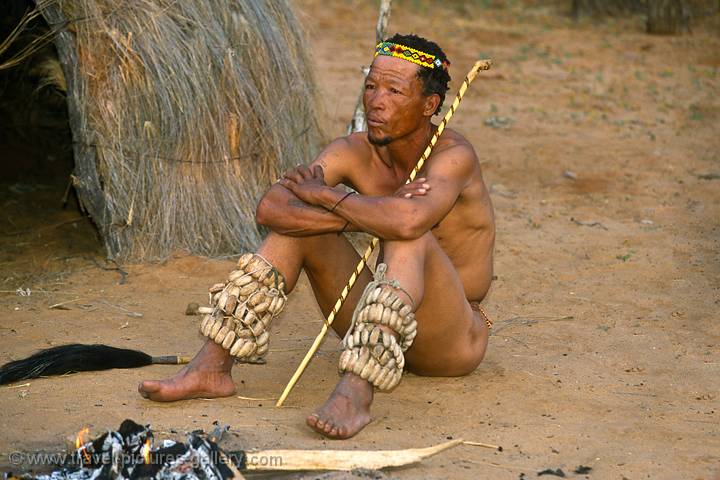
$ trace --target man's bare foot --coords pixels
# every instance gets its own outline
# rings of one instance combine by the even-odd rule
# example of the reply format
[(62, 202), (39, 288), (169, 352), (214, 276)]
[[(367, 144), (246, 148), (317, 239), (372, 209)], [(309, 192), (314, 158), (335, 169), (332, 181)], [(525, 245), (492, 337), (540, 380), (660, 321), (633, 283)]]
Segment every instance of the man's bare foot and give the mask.
[(183, 368), (175, 375), (167, 379), (158, 381), (154, 380), (144, 381), (139, 384), (138, 391), (144, 397), (151, 400), (165, 402), (195, 398), (212, 398), (229, 396), (235, 394), (235, 387), (231, 375), (233, 360), (226, 350), (209, 340), (187, 366)]
[(326, 402), (306, 419), (307, 424), (316, 431), (327, 437), (337, 439), (346, 439), (355, 435), (366, 425), (370, 422), (370, 407), (373, 397), (373, 385), (355, 374), (346, 372), (338, 383), (335, 389)]

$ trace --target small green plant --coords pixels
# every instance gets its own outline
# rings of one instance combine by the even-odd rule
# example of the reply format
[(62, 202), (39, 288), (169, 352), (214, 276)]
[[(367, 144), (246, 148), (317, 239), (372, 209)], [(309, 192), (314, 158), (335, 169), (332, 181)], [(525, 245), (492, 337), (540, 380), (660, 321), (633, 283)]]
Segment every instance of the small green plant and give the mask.
[(635, 252), (631, 250), (627, 253), (622, 255), (618, 255), (617, 254), (616, 259), (623, 261), (621, 262), (627, 262), (632, 256)]
[(689, 108), (690, 114), (690, 119), (694, 121), (701, 121), (705, 118), (704, 117), (699, 106), (696, 104), (691, 104)]

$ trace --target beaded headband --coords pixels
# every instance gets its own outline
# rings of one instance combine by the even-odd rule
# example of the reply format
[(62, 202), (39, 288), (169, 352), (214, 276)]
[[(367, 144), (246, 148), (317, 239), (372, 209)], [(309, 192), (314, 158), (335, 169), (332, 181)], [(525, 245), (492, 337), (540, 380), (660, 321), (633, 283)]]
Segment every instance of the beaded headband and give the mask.
[(451, 62), (447, 61), (442, 61), (434, 56), (409, 47), (391, 42), (381, 42), (376, 45), (375, 58), (379, 55), (390, 56), (403, 59), (424, 67), (432, 69), (437, 67), (446, 70)]

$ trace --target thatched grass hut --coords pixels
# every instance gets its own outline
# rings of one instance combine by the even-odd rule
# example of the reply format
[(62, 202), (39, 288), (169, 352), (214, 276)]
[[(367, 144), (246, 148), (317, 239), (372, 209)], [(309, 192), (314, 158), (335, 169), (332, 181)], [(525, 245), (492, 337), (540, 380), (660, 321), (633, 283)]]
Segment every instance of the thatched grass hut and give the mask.
[(307, 43), (287, 0), (137, 0), (119, 3), (113, 0), (41, 0), (36, 5), (50, 29), (64, 77), (74, 162), (73, 183), (82, 205), (97, 226), (110, 258), (135, 261), (163, 258), (176, 248), (204, 255), (232, 254), (256, 244), (261, 238), (253, 220), (256, 201), (281, 171), (293, 165), (309, 161), (320, 142), (316, 113), (316, 96)]

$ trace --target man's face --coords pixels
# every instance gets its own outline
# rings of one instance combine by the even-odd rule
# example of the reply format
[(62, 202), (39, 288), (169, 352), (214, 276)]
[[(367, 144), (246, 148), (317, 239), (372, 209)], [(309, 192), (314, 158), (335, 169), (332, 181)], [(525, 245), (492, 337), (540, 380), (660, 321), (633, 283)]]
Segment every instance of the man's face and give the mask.
[(422, 92), (423, 88), (421, 80), (417, 76), (418, 66), (405, 60), (388, 56), (377, 56), (374, 61), (365, 82), (365, 89), (363, 99), (368, 128), (368, 137), (370, 142), (379, 146), (389, 145), (393, 141), (417, 130), (432, 112), (427, 114), (428, 109), (427, 105), (428, 99)]

